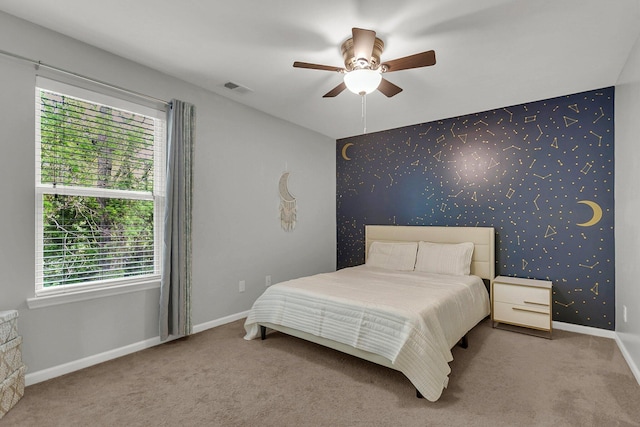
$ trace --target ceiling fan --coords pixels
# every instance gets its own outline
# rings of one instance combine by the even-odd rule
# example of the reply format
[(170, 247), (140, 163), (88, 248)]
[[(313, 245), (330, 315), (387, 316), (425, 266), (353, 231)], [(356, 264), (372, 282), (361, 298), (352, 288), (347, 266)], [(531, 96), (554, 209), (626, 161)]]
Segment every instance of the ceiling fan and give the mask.
[(380, 63), (380, 56), (384, 49), (384, 43), (376, 35), (375, 31), (357, 28), (352, 28), (352, 38), (348, 39), (340, 46), (344, 61), (344, 68), (296, 61), (293, 65), (294, 67), (338, 72), (344, 74), (344, 81), (324, 95), (323, 97), (335, 97), (347, 88), (357, 94), (364, 95), (372, 92), (377, 89), (389, 98), (403, 91), (400, 87), (383, 78), (381, 74), (385, 73), (434, 65), (436, 62), (434, 49), (424, 52)]

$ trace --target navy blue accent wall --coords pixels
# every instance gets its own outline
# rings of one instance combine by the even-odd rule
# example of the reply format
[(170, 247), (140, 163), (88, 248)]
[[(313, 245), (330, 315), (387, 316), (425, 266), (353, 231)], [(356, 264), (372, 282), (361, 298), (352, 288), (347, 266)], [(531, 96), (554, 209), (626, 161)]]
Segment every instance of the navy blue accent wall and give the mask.
[(371, 224), (469, 226), (492, 226), (496, 228), (497, 274), (551, 280), (553, 284), (553, 320), (612, 330), (615, 326), (614, 247), (614, 87), (602, 89), (338, 140), (337, 145), (337, 265), (341, 268), (364, 263), (364, 225)]

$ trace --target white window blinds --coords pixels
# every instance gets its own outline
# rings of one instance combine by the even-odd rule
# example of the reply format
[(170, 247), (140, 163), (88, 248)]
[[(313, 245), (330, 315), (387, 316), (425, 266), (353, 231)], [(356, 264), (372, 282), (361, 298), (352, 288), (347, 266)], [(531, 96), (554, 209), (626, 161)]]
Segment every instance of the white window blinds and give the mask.
[(101, 94), (46, 79), (38, 78), (36, 97), (36, 291), (83, 286), (108, 286), (144, 276), (158, 275), (160, 270), (164, 181), (164, 149), (166, 135), (164, 113)]

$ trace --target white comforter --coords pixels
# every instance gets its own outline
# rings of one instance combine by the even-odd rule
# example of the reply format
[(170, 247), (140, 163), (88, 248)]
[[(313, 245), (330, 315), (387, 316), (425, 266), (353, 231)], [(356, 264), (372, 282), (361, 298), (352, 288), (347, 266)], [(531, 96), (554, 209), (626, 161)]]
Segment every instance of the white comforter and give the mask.
[(414, 272), (392, 271), (364, 265), (311, 276), (280, 283), (269, 287), (255, 303), (245, 322), (246, 340), (259, 337), (259, 323), (264, 322), (289, 327), (386, 357), (398, 371), (402, 371), (424, 397), (431, 401), (437, 400), (447, 385), (450, 369), (448, 362), (454, 359), (450, 350), (468, 331), (489, 314), (490, 306), (487, 290), (478, 276), (451, 276)]

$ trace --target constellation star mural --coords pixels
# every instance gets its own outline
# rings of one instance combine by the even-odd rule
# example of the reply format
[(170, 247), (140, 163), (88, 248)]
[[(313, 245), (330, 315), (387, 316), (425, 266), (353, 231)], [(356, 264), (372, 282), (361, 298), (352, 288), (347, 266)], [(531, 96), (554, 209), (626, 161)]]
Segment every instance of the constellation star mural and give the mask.
[(364, 263), (364, 224), (479, 226), (494, 226), (497, 233), (497, 274), (549, 280), (553, 282), (553, 320), (613, 330), (615, 326), (613, 196), (614, 146), (614, 87), (602, 89), (339, 140), (336, 147), (337, 181), (338, 268)]

